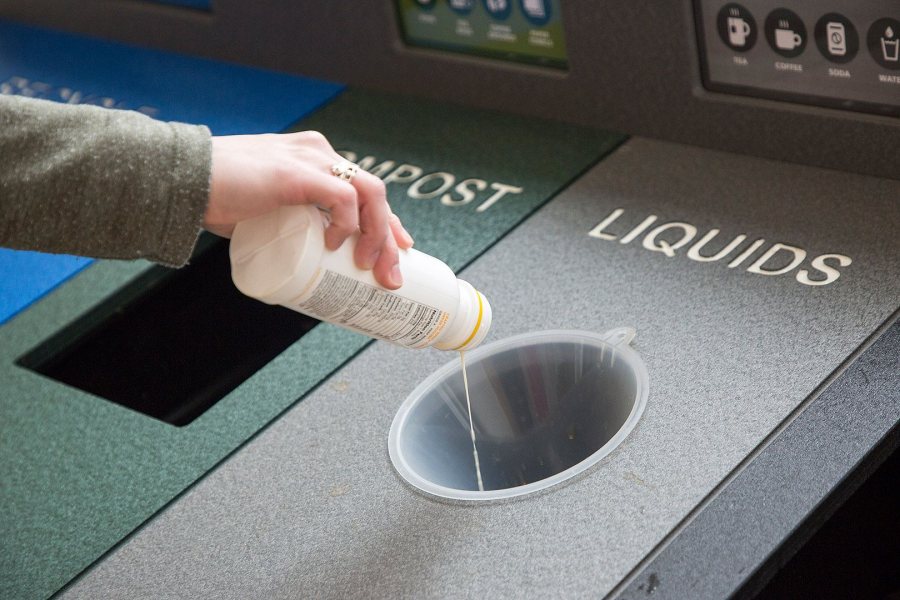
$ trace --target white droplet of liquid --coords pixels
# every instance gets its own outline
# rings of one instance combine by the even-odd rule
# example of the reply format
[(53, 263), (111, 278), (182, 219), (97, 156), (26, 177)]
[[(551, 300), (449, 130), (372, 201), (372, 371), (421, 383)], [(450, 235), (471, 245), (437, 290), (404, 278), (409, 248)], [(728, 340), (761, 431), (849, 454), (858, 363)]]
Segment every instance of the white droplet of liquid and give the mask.
[(481, 473), (479, 457), (476, 444), (476, 439), (472, 415), (471, 404), (469, 394), (467, 375), (464, 355), (464, 351), (460, 351), (460, 356), (461, 360), (466, 400), (470, 425), (470, 431), (473, 449), (473, 453), (476, 472), (477, 483), (479, 491), (484, 491), (483, 481)]
[(889, 26), (888, 26), (885, 31), (885, 37), (888, 38), (892, 38), (894, 37), (894, 33), (893, 29)]

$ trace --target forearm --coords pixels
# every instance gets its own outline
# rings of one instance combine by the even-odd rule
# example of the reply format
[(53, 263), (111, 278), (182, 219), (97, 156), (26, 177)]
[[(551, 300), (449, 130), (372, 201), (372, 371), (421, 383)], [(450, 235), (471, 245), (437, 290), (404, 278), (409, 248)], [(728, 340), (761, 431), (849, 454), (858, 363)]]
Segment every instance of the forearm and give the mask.
[(209, 195), (211, 165), (210, 136), (206, 127), (158, 122), (138, 113), (85, 106), (66, 106), (48, 102), (0, 95), (0, 246), (121, 259), (145, 258), (176, 267), (186, 263), (200, 230)]

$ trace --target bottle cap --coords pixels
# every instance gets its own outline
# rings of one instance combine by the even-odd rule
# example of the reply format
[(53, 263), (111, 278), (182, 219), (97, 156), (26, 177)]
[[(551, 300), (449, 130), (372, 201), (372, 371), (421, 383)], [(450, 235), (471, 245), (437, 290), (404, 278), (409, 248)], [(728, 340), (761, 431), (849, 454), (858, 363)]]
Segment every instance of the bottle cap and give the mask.
[(486, 337), (492, 324), (492, 308), (487, 298), (467, 282), (459, 279), (459, 285), (461, 297), (461, 307), (466, 305), (465, 317), (458, 327), (458, 336), (449, 347), (436, 345), (437, 348), (459, 351), (471, 350), (478, 346)]

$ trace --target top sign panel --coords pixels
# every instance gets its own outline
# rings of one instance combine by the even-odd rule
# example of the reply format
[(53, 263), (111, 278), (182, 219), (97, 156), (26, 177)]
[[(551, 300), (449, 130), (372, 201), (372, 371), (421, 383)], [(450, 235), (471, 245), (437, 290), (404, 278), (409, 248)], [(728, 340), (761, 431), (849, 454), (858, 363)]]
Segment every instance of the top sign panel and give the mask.
[(432, 48), (561, 69), (568, 67), (560, 8), (560, 0), (396, 0), (402, 29), (407, 45)]
[(791, 0), (786, 4), (779, 0), (695, 0), (698, 30), (703, 54), (704, 83), (708, 89), (894, 116), (900, 115), (900, 5), (894, 0), (839, 0), (825, 8), (819, 0)]

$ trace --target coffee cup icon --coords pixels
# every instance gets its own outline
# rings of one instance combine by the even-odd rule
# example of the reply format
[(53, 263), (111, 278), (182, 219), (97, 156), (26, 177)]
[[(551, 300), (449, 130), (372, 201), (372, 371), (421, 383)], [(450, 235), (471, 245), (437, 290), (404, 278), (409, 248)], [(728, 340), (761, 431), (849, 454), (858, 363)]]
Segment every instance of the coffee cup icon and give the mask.
[(775, 30), (775, 37), (776, 45), (780, 50), (791, 51), (802, 45), (803, 41), (801, 36), (797, 33), (790, 29), (785, 29), (779, 28)]
[(751, 26), (743, 18), (737, 17), (728, 17), (727, 22), (729, 41), (732, 46), (738, 47), (742, 47), (746, 44), (747, 39), (751, 32)]

